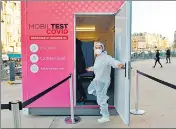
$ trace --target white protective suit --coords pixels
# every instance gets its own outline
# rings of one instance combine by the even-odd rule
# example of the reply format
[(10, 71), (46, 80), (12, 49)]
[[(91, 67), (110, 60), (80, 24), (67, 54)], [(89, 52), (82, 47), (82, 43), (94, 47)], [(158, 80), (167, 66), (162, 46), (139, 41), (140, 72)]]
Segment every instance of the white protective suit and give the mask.
[(104, 47), (102, 43), (98, 42), (95, 46), (97, 45), (101, 45), (103, 49), (103, 51), (97, 58), (96, 56), (95, 62), (93, 67), (92, 65), (92, 71), (94, 72), (95, 76), (95, 77), (91, 83), (90, 84), (88, 88), (88, 93), (97, 96), (97, 102), (100, 107), (100, 115), (101, 113), (103, 117), (109, 117), (108, 105), (107, 100), (110, 98), (107, 96), (107, 92), (110, 84), (111, 79), (110, 77), (111, 71), (111, 67), (116, 68), (119, 66), (117, 65), (122, 63), (121, 62), (116, 60), (110, 56), (104, 51)]

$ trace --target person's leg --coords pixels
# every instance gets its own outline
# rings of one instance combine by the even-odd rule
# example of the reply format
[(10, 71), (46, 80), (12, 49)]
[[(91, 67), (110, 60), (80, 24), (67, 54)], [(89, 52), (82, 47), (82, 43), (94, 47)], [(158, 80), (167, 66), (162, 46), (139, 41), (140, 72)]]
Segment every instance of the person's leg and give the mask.
[(99, 121), (101, 123), (110, 121), (109, 116), (111, 115), (109, 113), (107, 100), (110, 98), (106, 95), (103, 97), (101, 97), (97, 95), (97, 102), (100, 107), (100, 113), (102, 116), (102, 118), (98, 119), (98, 123)]
[(157, 63), (157, 60), (155, 60), (155, 65), (153, 67), (154, 69)]
[(110, 120), (109, 116), (110, 116), (108, 108), (108, 104), (107, 101), (109, 98), (107, 95), (107, 89), (109, 89), (105, 87), (106, 88), (101, 91), (102, 92), (97, 92), (97, 102), (100, 107), (100, 113), (102, 116), (102, 118), (98, 119), (98, 122), (102, 123), (107, 122), (111, 121)]
[(82, 96), (82, 98), (83, 96), (85, 100), (87, 98), (85, 90), (83, 87), (83, 84), (81, 80), (78, 81), (79, 85), (79, 89)]
[(168, 63), (168, 56), (166, 54), (166, 63)]
[(169, 63), (171, 63), (170, 56), (169, 57)]
[[(77, 76), (76, 76), (76, 92), (77, 92), (76, 97), (77, 99), (77, 101), (81, 98), (80, 97), (79, 94), (81, 95), (79, 88), (80, 86), (79, 86), (79, 82)], [(78, 93), (79, 93), (79, 94)], [(79, 99), (78, 99), (79, 98)]]
[(163, 67), (159, 59), (158, 62), (159, 63), (161, 67)]
[(78, 101), (85, 101), (83, 100), (87, 99), (87, 97), (84, 89), (82, 83), (77, 76), (77, 86), (76, 84), (77, 88), (77, 92), (78, 90), (80, 94), (80, 99), (79, 97)]

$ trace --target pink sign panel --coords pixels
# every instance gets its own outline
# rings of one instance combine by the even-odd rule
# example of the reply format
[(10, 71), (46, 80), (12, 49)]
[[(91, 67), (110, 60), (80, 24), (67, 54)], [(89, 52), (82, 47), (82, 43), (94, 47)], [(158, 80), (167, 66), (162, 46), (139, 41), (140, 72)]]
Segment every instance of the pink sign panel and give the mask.
[[(21, 2), (22, 30), (22, 54), (23, 70), (22, 68), (23, 75), (22, 79), (23, 83), (23, 101), (24, 101), (34, 96), (67, 77), (70, 73), (73, 74), (74, 72), (74, 13), (83, 12), (87, 13), (91, 12), (98, 13), (104, 13), (108, 12), (113, 13), (117, 12), (123, 3), (122, 1), (82, 1), (58, 2)], [(66, 82), (47, 94), (28, 106), (29, 107), (69, 107), (70, 103), (69, 98), (69, 81)]]

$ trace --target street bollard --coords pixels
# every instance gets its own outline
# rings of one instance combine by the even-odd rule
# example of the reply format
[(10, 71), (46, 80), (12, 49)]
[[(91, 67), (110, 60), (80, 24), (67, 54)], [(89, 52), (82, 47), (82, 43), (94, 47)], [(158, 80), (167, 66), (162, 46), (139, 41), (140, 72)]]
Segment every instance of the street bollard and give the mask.
[(141, 115), (145, 114), (145, 111), (144, 110), (140, 110), (139, 107), (139, 91), (138, 78), (138, 74), (139, 76), (137, 69), (136, 71), (136, 87), (135, 91), (136, 95), (135, 100), (135, 109), (131, 110), (131, 112), (130, 110), (131, 114), (137, 115)]
[(10, 62), (9, 62), (10, 76), (10, 81), (15, 81), (15, 63), (16, 62), (12, 61)]
[(20, 111), (21, 109), (19, 108), (22, 108), (22, 103), (19, 101), (12, 101), (14, 102), (10, 102), (11, 106), (11, 109), (13, 114), (14, 128), (21, 128), (21, 118)]
[(70, 116), (66, 118), (65, 119), (65, 123), (70, 124), (75, 124), (80, 122), (81, 120), (81, 118), (77, 116), (74, 116), (74, 107), (73, 92), (73, 87), (72, 86), (73, 82), (72, 78), (72, 74), (69, 75), (71, 76), (69, 80), (70, 84)]

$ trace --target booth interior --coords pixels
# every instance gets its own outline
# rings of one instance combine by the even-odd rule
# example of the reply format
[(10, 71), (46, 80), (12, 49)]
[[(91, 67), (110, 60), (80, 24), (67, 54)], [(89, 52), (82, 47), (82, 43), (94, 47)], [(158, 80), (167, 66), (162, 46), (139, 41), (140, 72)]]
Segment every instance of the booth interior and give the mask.
[[(114, 36), (115, 32), (114, 28), (115, 24), (115, 16), (113, 15), (77, 15), (76, 18), (76, 22), (75, 33), (76, 31), (75, 39), (77, 39), (81, 41), (81, 48), (83, 53), (86, 66), (86, 68), (92, 66), (93, 66), (95, 58), (93, 49), (94, 45), (97, 41), (101, 41), (105, 46), (107, 53), (113, 57), (114, 57), (115, 53), (114, 52)], [(88, 73), (83, 73), (79, 75), (80, 76), (76, 78), (76, 95), (77, 105), (97, 105), (96, 98), (94, 95), (89, 95), (87, 91), (87, 89), (90, 83), (93, 79), (94, 77), (94, 73), (92, 72), (86, 72)], [(108, 103), (110, 105), (114, 105), (114, 71), (112, 67), (111, 74), (111, 82), (110, 86), (108, 90), (108, 94), (109, 98)], [(83, 101), (79, 100), (82, 96), (82, 92), (83, 92), (80, 87), (80, 83), (81, 84), (83, 88), (82, 88), (86, 94), (86, 99), (83, 99)], [(76, 63), (81, 63), (79, 57), (76, 56)], [(76, 68), (76, 73), (78, 72)], [(78, 44), (75, 41), (76, 45)], [(79, 79), (79, 83), (78, 85), (78, 81)], [(76, 48), (78, 47), (77, 45)]]

